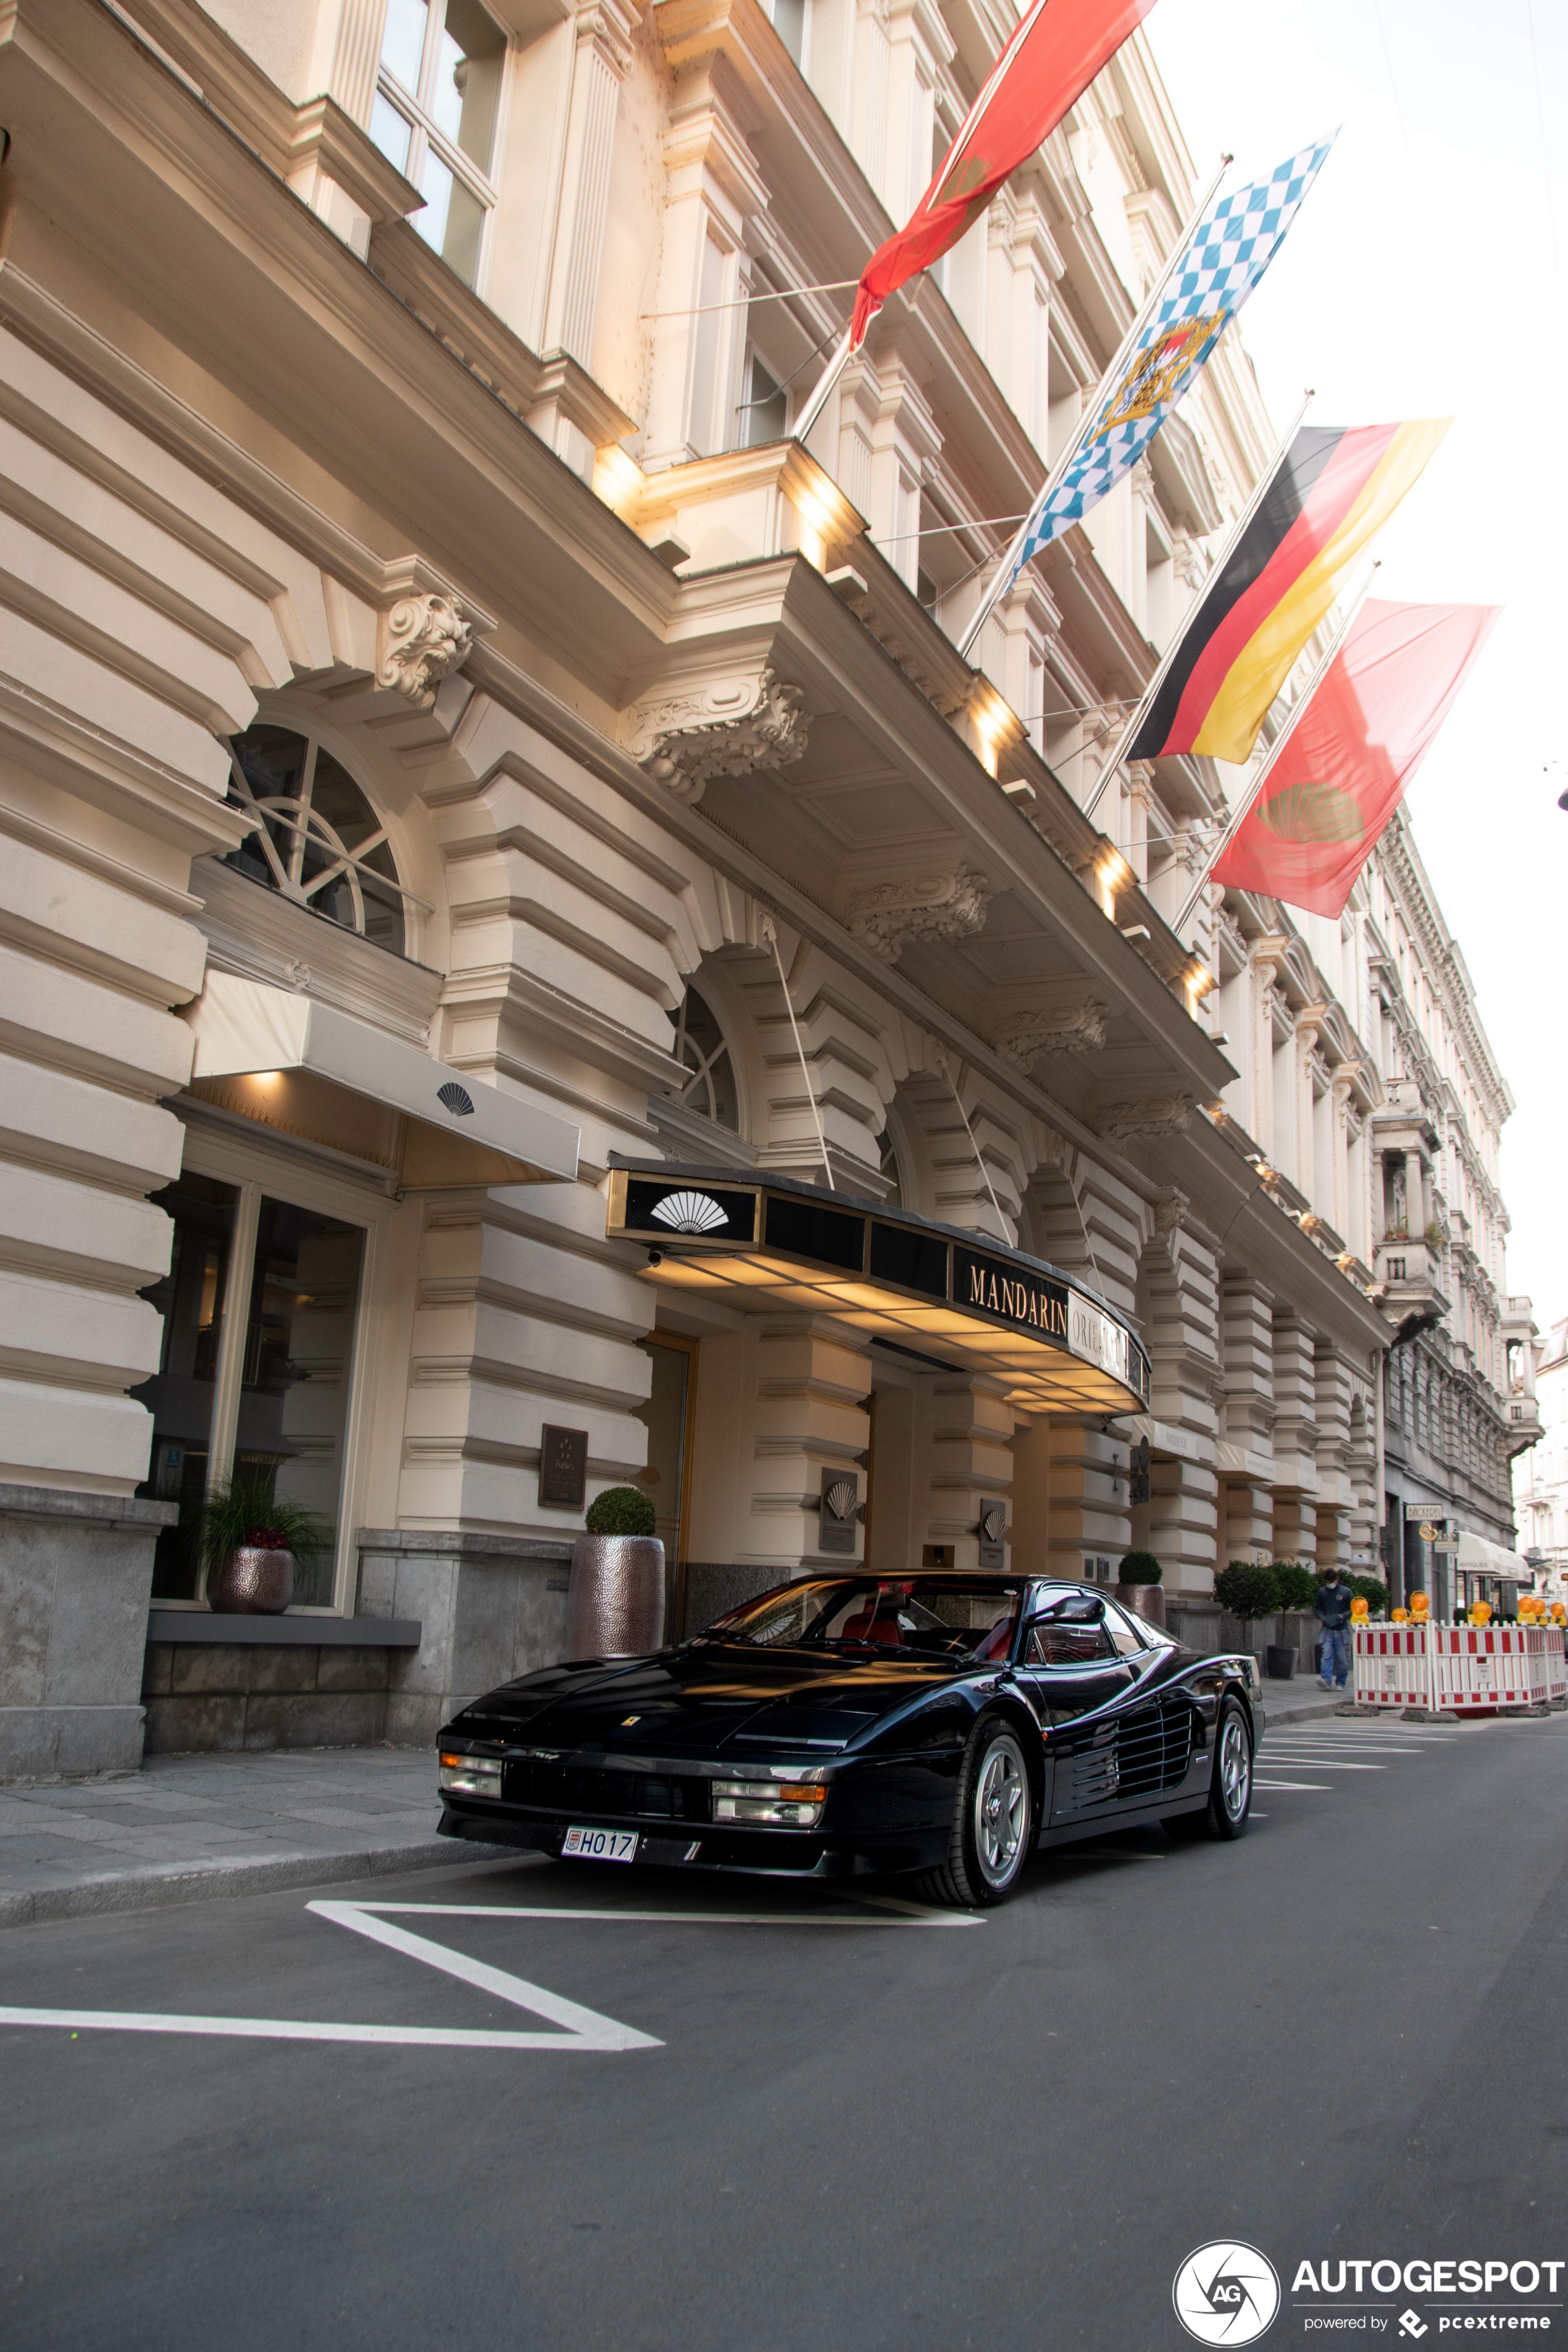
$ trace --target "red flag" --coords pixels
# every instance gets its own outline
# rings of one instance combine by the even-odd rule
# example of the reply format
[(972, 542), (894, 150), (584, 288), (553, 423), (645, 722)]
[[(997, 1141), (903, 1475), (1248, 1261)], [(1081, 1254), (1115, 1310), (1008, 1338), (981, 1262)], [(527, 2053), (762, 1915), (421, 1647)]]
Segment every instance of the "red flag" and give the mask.
[(933, 179), (904, 228), (878, 249), (861, 275), (851, 326), (850, 349), (858, 348), (875, 312), (900, 286), (926, 268), (958, 240), (1007, 178), (1044, 142), (1152, 7), (1154, 0), (1031, 0)]
[(1497, 618), (1498, 607), (1410, 604), (1367, 601), (1266, 779), (1262, 793), (1209, 877), (1333, 918), (1342, 913), (1360, 872), (1444, 720)]

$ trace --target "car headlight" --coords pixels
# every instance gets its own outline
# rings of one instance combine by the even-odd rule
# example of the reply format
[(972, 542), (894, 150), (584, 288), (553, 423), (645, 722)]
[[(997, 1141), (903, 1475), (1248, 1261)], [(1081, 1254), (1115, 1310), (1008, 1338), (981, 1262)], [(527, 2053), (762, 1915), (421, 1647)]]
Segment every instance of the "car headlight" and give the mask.
[(712, 1784), (712, 1816), (715, 1821), (762, 1822), (808, 1828), (818, 1822), (828, 1793), (826, 1785), (821, 1782), (784, 1780), (715, 1780)]
[(438, 1786), (441, 1790), (500, 1799), (501, 1792), (502, 1760), (498, 1757), (467, 1754), (451, 1750), (438, 1752)]

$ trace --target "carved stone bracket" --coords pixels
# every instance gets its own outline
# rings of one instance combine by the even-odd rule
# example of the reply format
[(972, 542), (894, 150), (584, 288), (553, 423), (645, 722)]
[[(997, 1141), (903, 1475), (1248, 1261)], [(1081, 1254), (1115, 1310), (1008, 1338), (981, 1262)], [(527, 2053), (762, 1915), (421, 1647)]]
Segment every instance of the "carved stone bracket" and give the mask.
[(376, 673), (378, 685), (394, 688), (420, 709), (427, 709), (434, 701), (440, 682), (461, 665), (472, 648), (474, 624), (455, 598), (438, 592), (405, 594), (382, 613), (379, 623)]
[(1109, 1140), (1120, 1141), (1137, 1137), (1179, 1135), (1186, 1131), (1196, 1099), (1186, 1092), (1135, 1099), (1110, 1101), (1100, 1106), (1095, 1122), (1097, 1131)]
[(647, 773), (682, 801), (694, 803), (713, 777), (781, 769), (801, 758), (806, 747), (810, 722), (804, 709), (804, 689), (779, 681), (770, 668), (738, 678), (731, 677), (635, 706), (627, 717), (626, 740), (631, 755)]
[(1027, 1070), (1038, 1055), (1099, 1050), (1104, 1045), (1110, 1009), (1091, 997), (1075, 1003), (1003, 1014), (993, 1028), (992, 1042), (998, 1054), (1019, 1069)]
[(958, 940), (976, 934), (984, 927), (991, 890), (985, 879), (960, 866), (954, 872), (921, 874), (902, 880), (879, 883), (851, 892), (847, 924), (852, 934), (889, 964), (896, 962), (904, 947), (912, 940)]

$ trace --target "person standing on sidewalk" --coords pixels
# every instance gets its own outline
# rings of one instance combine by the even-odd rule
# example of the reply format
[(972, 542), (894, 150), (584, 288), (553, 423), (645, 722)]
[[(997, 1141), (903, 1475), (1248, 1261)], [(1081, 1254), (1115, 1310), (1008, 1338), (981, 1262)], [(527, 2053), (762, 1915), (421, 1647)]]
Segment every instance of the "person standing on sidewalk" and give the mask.
[(1351, 1660), (1350, 1625), (1352, 1597), (1349, 1585), (1340, 1579), (1337, 1568), (1331, 1566), (1319, 1586), (1313, 1607), (1321, 1627), (1321, 1680), (1324, 1688), (1344, 1688), (1348, 1681)]

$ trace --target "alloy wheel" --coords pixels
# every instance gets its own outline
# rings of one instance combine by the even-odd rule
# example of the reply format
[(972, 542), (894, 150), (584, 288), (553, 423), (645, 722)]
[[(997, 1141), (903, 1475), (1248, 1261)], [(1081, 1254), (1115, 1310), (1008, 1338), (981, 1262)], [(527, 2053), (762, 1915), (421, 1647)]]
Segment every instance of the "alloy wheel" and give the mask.
[(1229, 1712), (1222, 1732), (1218, 1765), (1220, 1794), (1227, 1817), (1233, 1823), (1240, 1821), (1246, 1812), (1250, 1788), (1251, 1755), (1246, 1730), (1237, 1712)]
[(973, 1801), (974, 1845), (980, 1870), (992, 1886), (1005, 1885), (1018, 1867), (1028, 1811), (1027, 1780), (1023, 1757), (1011, 1734), (1004, 1733), (988, 1748), (976, 1780)]

